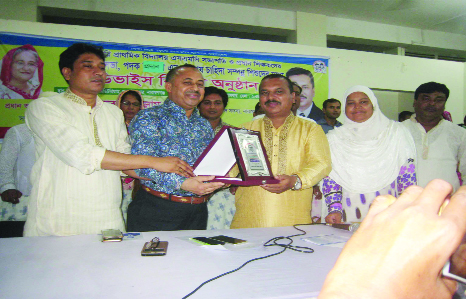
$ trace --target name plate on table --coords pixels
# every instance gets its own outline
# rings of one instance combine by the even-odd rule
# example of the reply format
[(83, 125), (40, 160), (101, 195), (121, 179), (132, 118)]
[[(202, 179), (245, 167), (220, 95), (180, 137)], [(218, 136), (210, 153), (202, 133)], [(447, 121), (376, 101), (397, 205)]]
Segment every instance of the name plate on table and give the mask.
[[(279, 180), (274, 179), (266, 152), (260, 137), (260, 132), (224, 126), (217, 134), (194, 164), (194, 173), (197, 175), (215, 175), (214, 182), (221, 182), (234, 185), (249, 186), (279, 183)], [(231, 178), (226, 176), (236, 163), (238, 165), (241, 178)]]

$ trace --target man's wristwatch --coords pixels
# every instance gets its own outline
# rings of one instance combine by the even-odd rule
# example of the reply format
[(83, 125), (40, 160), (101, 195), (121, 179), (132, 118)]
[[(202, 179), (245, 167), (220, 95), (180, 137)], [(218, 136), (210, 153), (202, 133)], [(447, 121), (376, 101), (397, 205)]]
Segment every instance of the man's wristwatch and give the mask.
[(302, 188), (302, 183), (298, 175), (291, 175), (295, 177), (296, 177), (296, 181), (295, 185), (290, 189), (294, 191), (299, 190)]

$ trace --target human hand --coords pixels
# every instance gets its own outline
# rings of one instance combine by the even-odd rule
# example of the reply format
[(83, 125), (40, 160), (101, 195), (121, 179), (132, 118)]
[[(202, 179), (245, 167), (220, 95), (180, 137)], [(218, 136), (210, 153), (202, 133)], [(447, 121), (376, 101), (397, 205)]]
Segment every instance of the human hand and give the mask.
[(466, 231), (466, 187), (461, 187), (452, 198), (439, 217), (438, 213), (441, 205), (452, 190), (451, 185), (441, 180), (433, 180), (424, 189), (417, 186), (409, 186), (397, 200), (391, 195), (380, 196), (375, 199), (367, 215), (359, 228), (345, 246), (334, 267), (328, 275), (318, 298), (451, 298), (456, 289), (456, 282), (440, 275), (443, 266), (459, 245)]
[(231, 186), (229, 189), (231, 194), (234, 195), (235, 195), (238, 188), (238, 186)]
[(314, 199), (319, 200), (323, 199), (322, 198), (322, 194), (320, 189), (319, 186), (313, 186), (313, 191)]
[(291, 189), (295, 184), (297, 179), (295, 176), (283, 175), (275, 175), (274, 178), (278, 180), (280, 180), (280, 182), (276, 184), (271, 184), (261, 185), (262, 188), (270, 192), (278, 194)]
[(19, 190), (13, 189), (9, 189), (1, 193), (1, 197), (2, 201), (7, 202), (14, 204), (18, 204), (19, 202), (19, 198), (21, 198), (22, 194)]
[(342, 223), (342, 214), (338, 212), (333, 212), (329, 214), (325, 217), (325, 222), (328, 223), (334, 223), (332, 224)]
[(204, 183), (205, 182), (211, 180), (215, 178), (215, 176), (195, 176), (197, 177), (192, 177), (185, 180), (181, 186), (181, 189), (194, 193), (201, 196), (207, 194), (211, 193), (225, 185), (225, 184), (220, 182), (216, 182)]
[(158, 170), (158, 171), (174, 173), (181, 175), (188, 178), (195, 176), (193, 172), (193, 168), (186, 162), (177, 157), (153, 157), (155, 162), (152, 168)]

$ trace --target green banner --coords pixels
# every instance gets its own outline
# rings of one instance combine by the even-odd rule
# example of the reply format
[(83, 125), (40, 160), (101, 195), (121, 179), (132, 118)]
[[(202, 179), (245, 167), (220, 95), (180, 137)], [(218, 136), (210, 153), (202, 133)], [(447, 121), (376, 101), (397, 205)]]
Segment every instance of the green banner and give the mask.
[[(299, 67), (310, 71), (313, 75), (315, 88), (314, 102), (319, 108), (328, 97), (329, 85), (329, 59), (325, 57), (307, 56), (296, 56), (281, 54), (204, 50), (121, 44), (85, 41), (94, 44), (103, 46), (106, 57), (106, 66), (107, 76), (106, 87), (100, 95), (104, 101), (115, 103), (117, 96), (121, 91), (131, 89), (140, 91), (143, 95), (146, 108), (162, 103), (167, 96), (164, 86), (166, 74), (171, 68), (187, 63), (197, 66), (206, 80), (206, 86), (215, 86), (223, 89), (229, 94), (229, 103), (222, 118), (226, 122), (237, 126), (252, 119), (253, 108), (258, 101), (258, 86), (262, 77), (272, 73), (286, 74), (289, 69)], [(2, 57), (2, 68), (11, 69), (10, 79), (17, 77), (30, 78), (24, 89), (31, 94), (41, 83), (40, 92), (63, 92), (68, 87), (60, 72), (58, 65), (59, 55), (71, 44), (83, 41), (7, 33), (0, 33), (0, 57)], [(24, 122), (24, 113), (28, 103), (32, 100), (21, 96), (21, 89), (18, 94), (2, 81), (0, 92), (0, 127), (7, 128)], [(44, 66), (32, 65), (26, 71), (27, 58), (21, 57), (22, 61), (6, 58), (10, 50), (16, 49), (24, 45), (32, 45)], [(14, 69), (18, 64), (20, 72), (15, 73)], [(40, 72), (44, 73), (39, 83)]]

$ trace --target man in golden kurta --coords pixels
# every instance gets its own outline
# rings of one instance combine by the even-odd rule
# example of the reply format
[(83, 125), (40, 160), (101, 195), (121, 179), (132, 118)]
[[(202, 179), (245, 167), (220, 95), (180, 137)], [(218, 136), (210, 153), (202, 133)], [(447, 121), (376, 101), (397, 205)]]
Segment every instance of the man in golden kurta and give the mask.
[(272, 74), (263, 78), (259, 86), (260, 104), (265, 111), (266, 116), (244, 124), (244, 128), (260, 132), (271, 166), (273, 174), (281, 183), (250, 187), (240, 187), (236, 193), (236, 211), (231, 228), (271, 227), (288, 226), (296, 224), (311, 223), (311, 205), (313, 191), (312, 187), (331, 172), (331, 163), (329, 146), (325, 134), (320, 126), (308, 120), (294, 116), (291, 110), (294, 100), (294, 95), (292, 83), (288, 78), (278, 74)]

